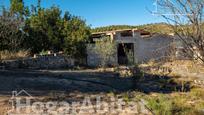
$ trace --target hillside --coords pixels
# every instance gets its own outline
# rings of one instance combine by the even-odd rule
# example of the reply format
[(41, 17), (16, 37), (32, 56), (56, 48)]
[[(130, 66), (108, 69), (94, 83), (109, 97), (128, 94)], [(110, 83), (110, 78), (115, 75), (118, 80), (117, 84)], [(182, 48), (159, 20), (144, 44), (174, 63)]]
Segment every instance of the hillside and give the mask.
[(114, 25), (102, 27), (93, 28), (91, 31), (93, 32), (97, 32), (110, 31), (114, 30), (127, 29), (132, 29), (134, 28), (143, 29), (152, 33), (161, 33), (166, 34), (171, 33), (173, 32), (171, 28), (168, 24), (164, 23), (157, 23), (153, 24), (149, 24), (136, 26), (126, 25)]

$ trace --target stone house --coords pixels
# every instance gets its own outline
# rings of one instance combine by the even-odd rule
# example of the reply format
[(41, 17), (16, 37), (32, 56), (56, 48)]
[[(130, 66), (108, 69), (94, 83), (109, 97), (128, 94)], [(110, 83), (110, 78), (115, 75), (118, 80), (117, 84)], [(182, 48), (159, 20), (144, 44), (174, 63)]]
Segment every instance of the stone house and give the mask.
[(146, 62), (152, 59), (157, 60), (164, 58), (169, 56), (171, 44), (174, 42), (173, 36), (169, 35), (156, 34), (152, 34), (149, 32), (143, 30), (133, 29), (125, 29), (123, 30), (110, 31), (104, 32), (92, 33), (91, 39), (91, 43), (87, 45), (87, 64), (90, 66), (96, 66), (100, 65), (101, 61), (101, 60), (98, 53), (93, 51), (95, 44), (96, 41), (101, 39), (106, 36), (110, 37), (111, 41), (109, 42), (115, 42), (117, 45), (117, 55), (112, 58), (114, 59), (110, 59), (109, 64), (114, 65), (124, 65), (128, 63), (127, 55), (124, 49), (128, 49), (128, 51), (132, 52), (133, 56), (132, 57), (134, 61), (132, 62), (135, 63), (141, 63)]

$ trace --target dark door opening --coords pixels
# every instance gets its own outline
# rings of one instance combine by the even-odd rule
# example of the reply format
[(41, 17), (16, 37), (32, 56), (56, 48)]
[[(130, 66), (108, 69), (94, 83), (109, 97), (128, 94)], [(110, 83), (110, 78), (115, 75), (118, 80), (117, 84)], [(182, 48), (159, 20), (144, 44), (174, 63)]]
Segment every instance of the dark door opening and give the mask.
[(130, 64), (134, 62), (134, 44), (132, 43), (121, 43), (119, 44), (118, 45), (118, 64), (121, 65), (126, 65)]

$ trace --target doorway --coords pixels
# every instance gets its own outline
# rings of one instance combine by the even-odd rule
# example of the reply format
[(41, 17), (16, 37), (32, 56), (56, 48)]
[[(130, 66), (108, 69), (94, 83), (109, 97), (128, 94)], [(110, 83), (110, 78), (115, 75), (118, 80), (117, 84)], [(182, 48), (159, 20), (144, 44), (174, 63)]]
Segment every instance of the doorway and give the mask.
[(118, 46), (118, 64), (121, 65), (129, 65), (134, 63), (134, 43), (119, 43)]

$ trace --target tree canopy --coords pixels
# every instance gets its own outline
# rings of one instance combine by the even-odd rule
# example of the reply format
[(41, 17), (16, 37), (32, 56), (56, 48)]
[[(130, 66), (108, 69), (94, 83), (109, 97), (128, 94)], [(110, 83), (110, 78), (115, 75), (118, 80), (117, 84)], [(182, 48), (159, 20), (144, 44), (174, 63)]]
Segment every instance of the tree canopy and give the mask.
[[(16, 49), (24, 48), (29, 50), (33, 53), (38, 53), (42, 51), (48, 50), (59, 51), (64, 51), (67, 55), (80, 57), (84, 55), (85, 45), (89, 37), (90, 33), (90, 28), (83, 19), (77, 16), (72, 15), (67, 11), (63, 15), (61, 10), (57, 6), (53, 6), (49, 8), (41, 8), (40, 3), (42, 1), (38, 0), (37, 6), (32, 5), (32, 7), (25, 7), (23, 0), (10, 0), (10, 9), (6, 11), (8, 15), (5, 15), (5, 9), (1, 16), (0, 24), (1, 36), (0, 34), (1, 44), (0, 42), (1, 50), (12, 50), (11, 46), (16, 46), (15, 50)], [(11, 40), (16, 42), (12, 44)], [(19, 21), (21, 23), (16, 23)], [(15, 23), (14, 25), (11, 23)]]

